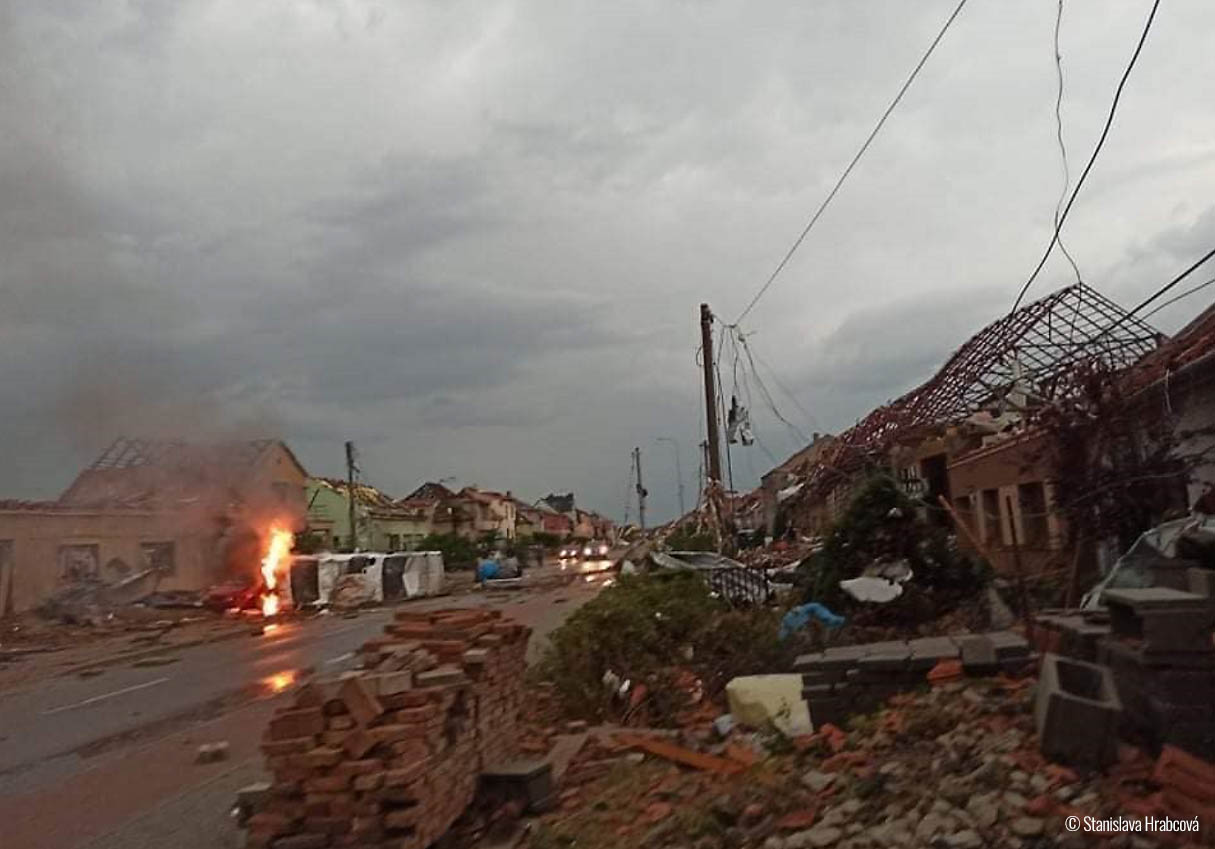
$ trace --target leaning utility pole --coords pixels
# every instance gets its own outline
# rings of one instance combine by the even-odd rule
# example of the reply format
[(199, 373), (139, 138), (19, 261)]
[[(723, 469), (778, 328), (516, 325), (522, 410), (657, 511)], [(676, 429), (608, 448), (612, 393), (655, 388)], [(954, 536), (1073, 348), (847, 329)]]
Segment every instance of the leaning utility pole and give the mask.
[(354, 480), (355, 468), (355, 451), (353, 442), (347, 441), (345, 445), (347, 472), (348, 494), (349, 548), (352, 553), (357, 547), (355, 496)]
[(641, 459), (640, 447), (635, 447), (633, 454), (636, 476), (636, 490), (638, 498), (639, 524), (641, 530), (645, 531), (645, 501), (647, 494), (642, 482)]
[(714, 360), (712, 334), (712, 324), (713, 316), (707, 303), (702, 303), (700, 307), (706, 414), (707, 418), (708, 468), (708, 476), (711, 481), (721, 482), (720, 442), (717, 413), (717, 395), (714, 379)]

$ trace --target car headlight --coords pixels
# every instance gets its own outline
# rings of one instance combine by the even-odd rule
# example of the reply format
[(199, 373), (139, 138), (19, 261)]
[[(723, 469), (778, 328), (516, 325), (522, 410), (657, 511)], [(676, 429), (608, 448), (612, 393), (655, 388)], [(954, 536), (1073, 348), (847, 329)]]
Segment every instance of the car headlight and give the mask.
[(592, 553), (592, 549), (588, 546), (583, 549), (583, 555), (586, 556), (590, 556)]

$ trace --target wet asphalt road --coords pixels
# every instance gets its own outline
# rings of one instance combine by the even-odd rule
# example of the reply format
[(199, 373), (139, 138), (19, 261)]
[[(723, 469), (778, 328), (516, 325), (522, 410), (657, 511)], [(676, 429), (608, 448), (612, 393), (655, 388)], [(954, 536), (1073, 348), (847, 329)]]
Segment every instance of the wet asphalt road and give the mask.
[(62, 677), (41, 682), (32, 688), (0, 696), (0, 794), (35, 789), (49, 781), (59, 781), (91, 765), (91, 761), (145, 735), (222, 713), (224, 709), (272, 695), (292, 682), (304, 669), (335, 667), (365, 640), (380, 631), (391, 614), (385, 611), (348, 620), (338, 616), (283, 623), (261, 637), (239, 631), (236, 638), (165, 654), (161, 665), (156, 658), (108, 668), (92, 678)]
[[(0, 695), (0, 842), (7, 849), (110, 849), (146, 847), (221, 849), (239, 845), (227, 813), (236, 789), (263, 777), (258, 742), (270, 715), (295, 681), (312, 673), (326, 678), (353, 663), (353, 652), (366, 639), (381, 632), (392, 610), (363, 611), (354, 619), (333, 615), (285, 623), (263, 636), (252, 636), (242, 628), (234, 638), (166, 653), (163, 663), (145, 660), (114, 665), (91, 677), (67, 676), (47, 679)], [(537, 630), (528, 654), (535, 658), (546, 634), (599, 589), (580, 576), (566, 587), (526, 591), (481, 593), (408, 603), (410, 608), (494, 606)], [(196, 765), (193, 758), (199, 742), (229, 741), (230, 758), (218, 764)]]

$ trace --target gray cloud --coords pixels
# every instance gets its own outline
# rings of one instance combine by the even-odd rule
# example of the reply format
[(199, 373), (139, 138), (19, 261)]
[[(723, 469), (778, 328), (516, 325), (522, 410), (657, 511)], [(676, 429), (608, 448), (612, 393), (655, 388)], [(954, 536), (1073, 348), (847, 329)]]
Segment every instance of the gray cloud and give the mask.
[[(28, 2), (0, 4), (0, 382), (13, 399), (0, 415), (0, 474), (12, 496), (55, 494), (96, 448), (120, 433), (281, 433), (319, 473), (339, 471), (343, 439), (359, 439), (373, 480), (396, 491), (446, 474), (531, 495), (568, 488), (615, 515), (623, 511), (629, 450), (643, 446), (656, 517), (674, 511), (673, 458), (655, 436), (678, 437), (689, 493), (694, 489), (700, 413), (696, 308), (703, 299), (729, 322), (776, 263), (952, 5), (884, 1), (805, 4), (430, 2)], [(970, 4), (829, 212), (743, 328), (799, 405), (771, 386), (783, 413), (802, 430), (839, 429), (927, 377), (950, 351), (1006, 308), (1045, 241), (1061, 178), (1053, 134), (1052, 4)], [(1196, 36), (1215, 23), (1207, 3), (1188, 0), (1162, 10), (1107, 147), (1067, 227), (1068, 242), (1093, 285), (1130, 304), (1210, 247), (1215, 125), (1200, 84), (1215, 68)], [(1077, 174), (1147, 10), (1133, 0), (1072, 0), (1065, 11), (1066, 135)], [(732, 452), (736, 482), (747, 484), (800, 440), (750, 390), (763, 448)], [(1069, 269), (1052, 259), (1032, 296), (1069, 282)], [(1203, 304), (1185, 301), (1159, 316), (1162, 329), (1174, 329)]]

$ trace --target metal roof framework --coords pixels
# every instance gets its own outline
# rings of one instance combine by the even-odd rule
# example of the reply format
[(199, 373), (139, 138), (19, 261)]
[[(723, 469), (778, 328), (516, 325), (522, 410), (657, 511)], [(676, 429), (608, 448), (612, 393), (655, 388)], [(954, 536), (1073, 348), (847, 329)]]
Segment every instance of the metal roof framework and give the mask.
[(1164, 336), (1086, 284), (1078, 283), (1054, 292), (991, 323), (957, 349), (932, 378), (889, 404), (877, 408), (838, 438), (818, 463), (809, 466), (810, 490), (819, 493), (881, 453), (897, 439), (918, 431), (962, 420), (982, 410), (1003, 411), (1020, 406), (1024, 412), (1077, 394), (1078, 365), (1096, 363), (1113, 372), (1126, 369), (1157, 348)]

